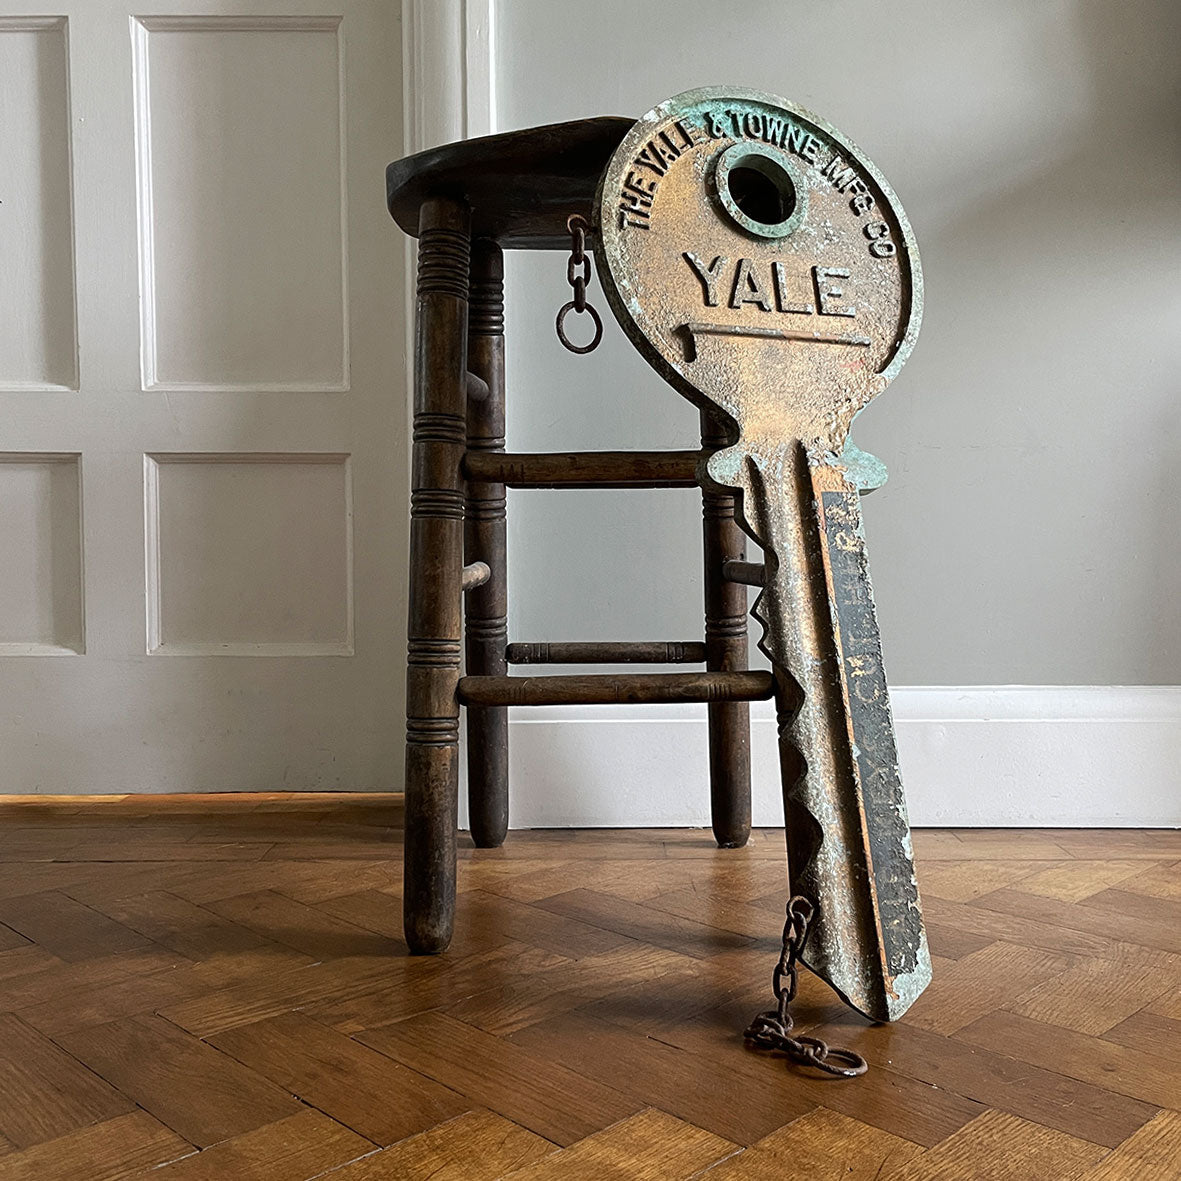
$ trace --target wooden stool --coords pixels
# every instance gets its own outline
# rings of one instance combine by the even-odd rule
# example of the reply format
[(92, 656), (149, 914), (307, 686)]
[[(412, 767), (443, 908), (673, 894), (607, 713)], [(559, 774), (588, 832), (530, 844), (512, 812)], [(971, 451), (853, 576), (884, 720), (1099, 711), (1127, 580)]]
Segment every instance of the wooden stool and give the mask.
[[(730, 441), (710, 417), (702, 414), (702, 451), (505, 454), (503, 248), (569, 249), (568, 216), (590, 218), (598, 177), (633, 121), (603, 117), (452, 144), (395, 162), (387, 170), (388, 209), (402, 230), (419, 239), (417, 287), (409, 592), (404, 919), (407, 942), (414, 953), (442, 952), (450, 943), (454, 916), (460, 705), (468, 707), (468, 774), (471, 833), (478, 847), (501, 845), (508, 827), (508, 705), (675, 702), (708, 702), (712, 822), (719, 846), (739, 847), (750, 831), (749, 701), (771, 698), (775, 686), (771, 673), (747, 670), (746, 582), (758, 582), (760, 568), (745, 564), (745, 538), (734, 520), (735, 497), (704, 490), (705, 643), (507, 643), (506, 488), (630, 488), (695, 487), (700, 459)], [(706, 672), (590, 676), (507, 677), (508, 664), (705, 663)], [(461, 622), (468, 674), (460, 678)]]

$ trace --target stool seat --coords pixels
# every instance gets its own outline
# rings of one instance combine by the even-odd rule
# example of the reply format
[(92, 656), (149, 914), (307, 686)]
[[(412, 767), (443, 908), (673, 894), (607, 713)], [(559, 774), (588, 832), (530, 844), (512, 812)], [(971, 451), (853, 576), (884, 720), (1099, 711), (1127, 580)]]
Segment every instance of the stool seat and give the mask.
[(392, 217), (406, 234), (418, 237), (420, 207), (428, 197), (449, 196), (461, 198), (471, 209), (471, 237), (493, 239), (504, 247), (531, 249), (558, 249), (569, 246), (568, 217), (575, 212), (590, 220), (597, 185), (609, 159), (635, 120), (619, 117), (597, 117), (488, 136), (440, 146), (391, 163), (386, 171), (387, 203)]

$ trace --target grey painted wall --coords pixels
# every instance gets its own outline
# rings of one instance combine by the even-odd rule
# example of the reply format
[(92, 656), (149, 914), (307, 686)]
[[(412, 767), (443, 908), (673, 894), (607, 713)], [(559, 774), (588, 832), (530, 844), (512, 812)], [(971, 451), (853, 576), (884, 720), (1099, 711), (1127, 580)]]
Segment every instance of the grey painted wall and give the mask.
[[(703, 0), (499, 0), (497, 17), (498, 125), (502, 130), (604, 113), (636, 115), (685, 88), (730, 82), (775, 91), (817, 112), (861, 144), (897, 190), (918, 235), (926, 277), (927, 311), (921, 338), (904, 372), (858, 422), (857, 443), (887, 461), (892, 480), (865, 505), (889, 673), (900, 684), (1176, 684), (1181, 682), (1181, 167), (1179, 159), (1181, 5), (1175, 0), (829, 0), (822, 4), (767, 0), (721, 5)], [(700, 633), (699, 505), (691, 492), (510, 494), (513, 639), (696, 638)], [(649, 371), (609, 319), (605, 345), (587, 358), (567, 354), (554, 338), (552, 320), (567, 295), (562, 256), (517, 254), (509, 262), (509, 446), (524, 449), (695, 446), (697, 413)]]

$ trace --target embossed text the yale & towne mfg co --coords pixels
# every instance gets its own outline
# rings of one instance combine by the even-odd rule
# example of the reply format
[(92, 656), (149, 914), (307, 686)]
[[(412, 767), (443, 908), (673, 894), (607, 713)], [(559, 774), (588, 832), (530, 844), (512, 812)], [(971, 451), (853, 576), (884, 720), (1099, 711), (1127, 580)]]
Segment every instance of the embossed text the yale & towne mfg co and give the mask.
[[(725, 139), (771, 145), (803, 161), (837, 192), (848, 195), (850, 212), (861, 219), (867, 250), (876, 259), (892, 257), (897, 252), (888, 223), (870, 215), (876, 201), (867, 184), (841, 154), (830, 149), (818, 136), (787, 118), (766, 112), (725, 108), (703, 110), (701, 124), (683, 117), (656, 131), (635, 156), (622, 180), (617, 210), (620, 228), (649, 230), (661, 181), (675, 161), (691, 148), (711, 140)], [(751, 304), (764, 312), (856, 318), (856, 306), (846, 299), (841, 281), (851, 278), (847, 268), (813, 266), (809, 276), (789, 276), (787, 265), (778, 259), (758, 267), (750, 258), (701, 257), (687, 249), (682, 256), (701, 284), (704, 307), (728, 306), (738, 311)], [(848, 335), (838, 342), (855, 346), (870, 345), (868, 338)]]
[[(704, 111), (702, 126), (684, 118), (673, 121), (671, 128), (659, 130), (633, 159), (633, 168), (623, 178), (618, 208), (619, 226), (648, 229), (655, 195), (670, 165), (688, 149), (708, 139), (728, 138), (770, 144), (796, 156), (818, 170), (838, 192), (852, 194), (848, 205), (858, 217), (869, 213), (875, 203), (868, 186), (840, 154), (834, 152), (822, 166), (821, 160), (828, 150), (818, 137), (788, 119), (756, 111), (735, 111), (727, 108), (720, 111)], [(877, 258), (889, 257), (896, 252), (888, 224), (881, 221), (867, 221), (863, 229), (870, 253)]]

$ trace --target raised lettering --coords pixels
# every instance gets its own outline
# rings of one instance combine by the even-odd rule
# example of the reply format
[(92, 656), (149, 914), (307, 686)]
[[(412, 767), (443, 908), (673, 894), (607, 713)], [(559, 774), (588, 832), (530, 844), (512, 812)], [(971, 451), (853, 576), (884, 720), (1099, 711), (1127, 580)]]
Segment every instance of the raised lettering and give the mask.
[(668, 148), (656, 138), (651, 139), (646, 146), (647, 151), (664, 165), (666, 172), (668, 167), (680, 154), (674, 150), (669, 150), (672, 146), (664, 136)]
[(620, 227), (637, 226), (647, 229), (653, 197), (657, 184), (656, 180), (648, 181), (635, 172), (629, 171), (625, 179), (620, 193), (619, 210)]
[(854, 170), (839, 157), (834, 155), (822, 171), (822, 175), (828, 177), (835, 188), (841, 192), (845, 192), (857, 179)]
[(651, 207), (654, 193), (657, 187), (657, 181), (647, 181), (634, 171), (629, 171), (625, 178), (621, 193), (621, 200), (633, 206), (638, 204), (647, 207)]
[(852, 306), (837, 307), (837, 301), (844, 299), (844, 288), (833, 284), (832, 279), (846, 279), (850, 277), (850, 270), (843, 268), (830, 268), (815, 266), (813, 270), (813, 279), (816, 295), (816, 301), (819, 313), (825, 315), (856, 317), (856, 308)]
[(765, 115), (764, 120), (763, 137), (766, 142), (778, 146), (782, 146), (785, 124), (784, 120)]
[(721, 256), (716, 256), (708, 266), (702, 260), (692, 252), (685, 251), (683, 257), (702, 283), (705, 306), (710, 307), (718, 306), (718, 297), (716, 287), (716, 283), (722, 271), (728, 263), (728, 259)]
[(814, 164), (818, 162), (822, 146), (819, 140), (809, 132), (805, 137), (799, 155), (809, 162)]
[(662, 178), (667, 170), (662, 158), (657, 154), (653, 154), (651, 141), (635, 158), (634, 163), (639, 167), (648, 168)]
[(773, 285), (777, 310), (782, 313), (812, 315), (815, 309), (812, 303), (806, 303), (801, 306), (792, 306), (788, 301), (786, 268), (784, 262), (776, 260), (772, 262)]
[(744, 303), (755, 303), (764, 311), (771, 311), (771, 303), (762, 288), (752, 268), (751, 260), (742, 257), (738, 262), (729, 307), (739, 309)]
[(669, 160), (677, 159), (682, 151), (673, 141), (666, 130), (662, 130), (659, 134), (659, 138), (662, 142), (663, 148), (667, 149)]
[(870, 240), (869, 252), (877, 258), (885, 258), (893, 256), (896, 252), (896, 247), (890, 238), (890, 229), (884, 221), (866, 223), (863, 228), (863, 232), (866, 238)]

